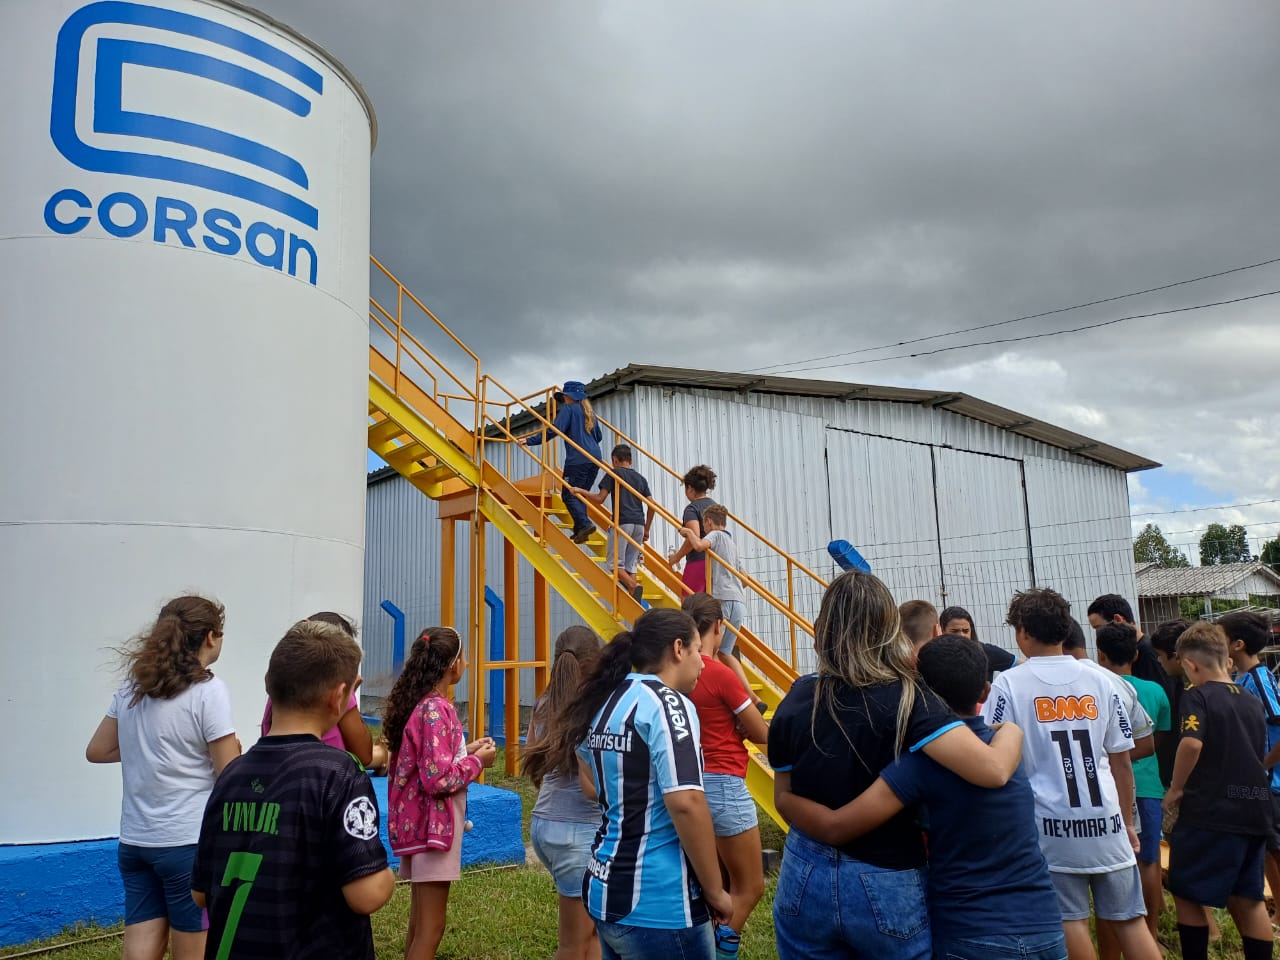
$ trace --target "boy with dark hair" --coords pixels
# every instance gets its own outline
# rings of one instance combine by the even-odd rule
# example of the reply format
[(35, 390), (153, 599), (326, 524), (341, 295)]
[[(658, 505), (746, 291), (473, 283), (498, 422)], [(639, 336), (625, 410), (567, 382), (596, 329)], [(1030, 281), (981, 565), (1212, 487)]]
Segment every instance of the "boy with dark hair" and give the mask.
[[(1164, 903), (1161, 874), (1160, 845), (1163, 819), (1161, 805), (1164, 793), (1156, 757), (1152, 755), (1133, 761), (1134, 778), (1140, 827), (1138, 861), (1147, 913), (1147, 923), (1153, 937), (1158, 937), (1158, 919)], [(1137, 656), (1137, 638), (1135, 629), (1126, 623), (1112, 622), (1097, 629), (1098, 662), (1133, 687), (1139, 702), (1152, 721), (1157, 748), (1172, 727), (1170, 705), (1162, 685), (1133, 676), (1132, 665)]]
[(1133, 665), (1133, 675), (1152, 682), (1160, 683), (1166, 690), (1166, 695), (1170, 694), (1170, 685), (1167, 674), (1163, 669), (1150, 643), (1145, 640), (1141, 629), (1135, 620), (1130, 602), (1118, 594), (1105, 594), (1095, 599), (1087, 608), (1087, 618), (1090, 626), (1097, 630), (1107, 623), (1123, 623), (1135, 628), (1138, 644), (1138, 655)]
[(1178, 640), (1177, 657), (1191, 685), (1182, 698), (1181, 737), (1177, 750), (1173, 781), (1164, 799), (1164, 809), (1178, 817), (1170, 837), (1169, 890), (1174, 895), (1183, 960), (1207, 960), (1209, 932), (1203, 907), (1227, 907), (1241, 934), (1244, 960), (1263, 960), (1272, 956), (1272, 931), (1264, 900), (1264, 859), (1267, 839), (1273, 831), (1269, 782), (1263, 763), (1266, 740), (1264, 712), (1260, 700), (1244, 694), (1229, 676), (1227, 638), (1221, 628), (1212, 623), (1195, 623)]
[(326, 956), (373, 960), (374, 950), (369, 916), (389, 901), (395, 886), (379, 836), (377, 802), (369, 779), (350, 755), (319, 740), (343, 715), (356, 680), (362, 651), (342, 629), (324, 622), (304, 621), (294, 625), (272, 651), (265, 683), (273, 705), (270, 733), (227, 767), (215, 784), (206, 807), (191, 882), (193, 899), (209, 912), (208, 957), (263, 958)]
[(638, 570), (641, 554), (640, 545), (647, 542), (655, 513), (654, 507), (649, 505), (646, 512), (644, 503), (637, 494), (646, 498), (652, 498), (647, 479), (632, 468), (633, 454), (629, 445), (617, 444), (611, 452), (611, 464), (614, 472), (630, 489), (621, 486), (616, 492), (614, 477), (607, 474), (600, 479), (596, 493), (575, 487), (570, 489), (572, 493), (599, 506), (611, 495), (616, 495), (618, 510), (618, 526), (634, 543), (627, 540), (616, 531), (611, 532), (611, 562), (620, 579), (638, 600), (641, 596), (638, 578)]
[(912, 644), (917, 655), (925, 644), (942, 634), (937, 608), (927, 601), (918, 599), (908, 601), (900, 605), (899, 610), (903, 633)]
[[(1060, 960), (1065, 950), (1057, 897), (1039, 846), (1034, 800), (1026, 773), (1020, 768), (1003, 788), (991, 790), (971, 785), (921, 753), (904, 753), (897, 762), (884, 769), (876, 782), (853, 801), (836, 810), (788, 792), (778, 796), (779, 812), (807, 835), (834, 846), (847, 844), (910, 806), (922, 805), (929, 823), (928, 900), (934, 956), (970, 960), (1015, 956), (1039, 960)], [(986, 743), (995, 735), (976, 712), (990, 691), (985, 653), (977, 643), (960, 635), (946, 635), (929, 640), (919, 651), (918, 667), (924, 680)]]
[(1269, 772), (1273, 821), (1273, 829), (1267, 843), (1266, 874), (1267, 884), (1273, 892), (1280, 893), (1280, 687), (1271, 671), (1260, 660), (1260, 652), (1272, 642), (1271, 624), (1256, 613), (1240, 611), (1229, 613), (1217, 621), (1225, 634), (1237, 684), (1260, 700), (1266, 716), (1267, 752), (1262, 764)]
[(989, 723), (1012, 721), (1024, 730), (1023, 762), (1034, 792), (1040, 843), (1057, 893), (1070, 960), (1092, 960), (1095, 954), (1089, 930), (1090, 896), (1097, 919), (1107, 921), (1126, 960), (1160, 960), (1160, 952), (1144, 920), (1146, 910), (1135, 855), (1137, 840), (1133, 825), (1133, 771), (1129, 755), (1134, 743), (1129, 717), (1115, 683), (1122, 683), (1096, 666), (1062, 652), (1073, 623), (1068, 602), (1052, 589), (1034, 589), (1016, 593), (1006, 618), (1027, 661), (997, 676), (984, 713)]
[(1178, 681), (1174, 684), (1175, 694), (1170, 698), (1174, 714), (1178, 716), (1178, 694), (1187, 686), (1182, 668), (1177, 658), (1176, 647), (1178, 638), (1190, 627), (1191, 623), (1183, 618), (1163, 622), (1150, 634), (1150, 643), (1162, 667), (1168, 676)]

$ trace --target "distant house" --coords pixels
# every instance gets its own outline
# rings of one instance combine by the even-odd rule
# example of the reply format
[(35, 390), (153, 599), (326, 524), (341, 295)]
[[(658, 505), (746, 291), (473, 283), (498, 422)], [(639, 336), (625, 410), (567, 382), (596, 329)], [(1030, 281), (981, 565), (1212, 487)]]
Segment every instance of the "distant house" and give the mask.
[(1203, 601), (1206, 613), (1210, 612), (1212, 600), (1229, 600), (1250, 602), (1251, 598), (1280, 596), (1280, 575), (1261, 562), (1252, 562), (1183, 568), (1163, 568), (1151, 563), (1135, 564), (1135, 575), (1139, 600), (1139, 617), (1142, 629), (1148, 633), (1160, 623), (1180, 616), (1179, 599), (1195, 598)]

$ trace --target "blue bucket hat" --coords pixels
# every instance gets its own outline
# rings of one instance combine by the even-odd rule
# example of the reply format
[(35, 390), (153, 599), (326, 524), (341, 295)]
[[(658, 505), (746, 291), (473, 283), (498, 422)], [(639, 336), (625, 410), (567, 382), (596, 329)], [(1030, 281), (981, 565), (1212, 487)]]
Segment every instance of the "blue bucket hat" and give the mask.
[(587, 399), (587, 394), (586, 389), (583, 383), (576, 381), (566, 381), (561, 389), (556, 394), (569, 397), (574, 400), (579, 401)]

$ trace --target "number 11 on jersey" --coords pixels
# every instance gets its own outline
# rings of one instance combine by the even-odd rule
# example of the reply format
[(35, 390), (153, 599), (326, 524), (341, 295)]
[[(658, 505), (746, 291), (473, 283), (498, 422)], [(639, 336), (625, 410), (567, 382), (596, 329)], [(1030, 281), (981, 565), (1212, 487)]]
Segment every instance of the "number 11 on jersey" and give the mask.
[(1091, 807), (1102, 807), (1103, 803), (1095, 757), (1088, 729), (1054, 730), (1049, 734), (1060, 750), (1062, 763), (1070, 805), (1077, 808), (1082, 805), (1077, 767), (1073, 752), (1072, 739), (1079, 746), (1081, 755), (1081, 765), (1087, 786)]

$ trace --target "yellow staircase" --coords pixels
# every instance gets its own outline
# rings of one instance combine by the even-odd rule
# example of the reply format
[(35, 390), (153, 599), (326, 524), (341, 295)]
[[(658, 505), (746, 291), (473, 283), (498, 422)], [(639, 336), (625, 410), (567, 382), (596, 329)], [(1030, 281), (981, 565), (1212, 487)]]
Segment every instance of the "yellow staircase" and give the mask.
[[(583, 547), (570, 540), (568, 515), (559, 494), (562, 483), (553, 442), (530, 447), (515, 442), (513, 423), (520, 417), (521, 433), (549, 431), (555, 402), (550, 389), (521, 397), (482, 370), (478, 356), (374, 258), (375, 278), (385, 281), (370, 299), (369, 448), (439, 506), (439, 516), (449, 526), (443, 558), (452, 563), (453, 520), (471, 521), (474, 529), (490, 522), (508, 545), (510, 578), (515, 552), (529, 561), (543, 590), (555, 589), (586, 623), (607, 639), (644, 609), (607, 567), (605, 532), (617, 528), (616, 517), (607, 510), (587, 504), (598, 531)], [(812, 624), (794, 610), (797, 580), (811, 589), (826, 586), (819, 576), (778, 548), (738, 517), (733, 523), (774, 552), (785, 568), (788, 598), (784, 601), (751, 576), (741, 575), (747, 595), (762, 599), (773, 617), (781, 619), (792, 637), (787, 660), (745, 626), (735, 637), (750, 684), (772, 713), (796, 677), (797, 640), (813, 634)], [(508, 630), (508, 658), (500, 663), (483, 663), (483, 645), (472, 638), (476, 667), (471, 686), (473, 716), (477, 717), (483, 686), (478, 676), (488, 669), (507, 668), (509, 733), (518, 703), (515, 668), (535, 668), (538, 693), (544, 687), (549, 661), (545, 598), (535, 614), (535, 660), (517, 660), (518, 639)], [(641, 577), (644, 598), (648, 605), (678, 607), (685, 587), (661, 554), (643, 543)], [(747, 784), (756, 801), (781, 824), (773, 804), (772, 772), (762, 752), (751, 743)], [(603, 419), (602, 427), (677, 479), (680, 474)], [(483, 537), (473, 550), (473, 594), (483, 591)], [(679, 529), (681, 520), (652, 501), (658, 522)], [(434, 352), (405, 327), (406, 314), (437, 348)], [(452, 570), (444, 570), (442, 588), (452, 594)], [(609, 475), (609, 463), (597, 463)]]

